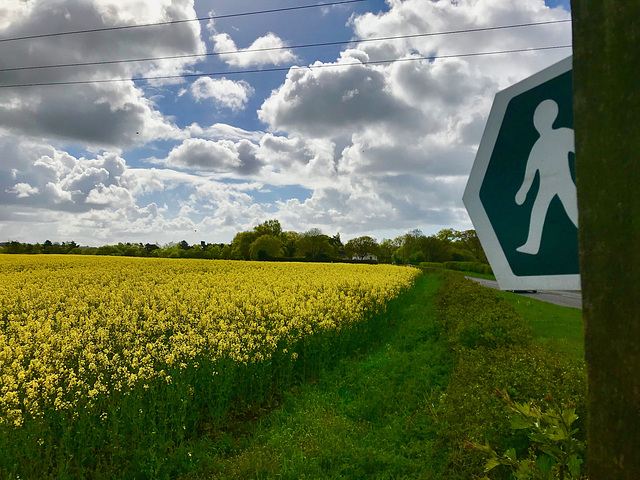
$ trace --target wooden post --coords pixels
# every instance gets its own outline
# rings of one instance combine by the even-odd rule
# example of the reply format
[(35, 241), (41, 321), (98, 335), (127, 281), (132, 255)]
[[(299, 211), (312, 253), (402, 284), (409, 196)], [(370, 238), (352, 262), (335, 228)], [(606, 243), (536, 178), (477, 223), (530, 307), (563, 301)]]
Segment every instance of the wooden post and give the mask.
[(640, 479), (640, 0), (572, 0), (573, 40), (574, 123), (576, 142), (576, 179), (578, 194), (580, 261), (585, 329), (585, 347), (588, 372), (588, 467), (590, 480)]

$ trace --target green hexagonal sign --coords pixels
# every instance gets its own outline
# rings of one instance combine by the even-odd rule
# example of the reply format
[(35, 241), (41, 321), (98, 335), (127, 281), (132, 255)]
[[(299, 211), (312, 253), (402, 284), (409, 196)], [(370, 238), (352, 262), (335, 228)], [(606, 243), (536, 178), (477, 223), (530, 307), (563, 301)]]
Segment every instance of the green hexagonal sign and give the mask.
[(580, 283), (578, 260), (578, 217), (575, 178), (575, 156), (572, 105), (572, 59), (570, 57), (498, 93), (495, 98), (464, 194), (463, 200), (501, 289), (510, 290), (580, 290)]

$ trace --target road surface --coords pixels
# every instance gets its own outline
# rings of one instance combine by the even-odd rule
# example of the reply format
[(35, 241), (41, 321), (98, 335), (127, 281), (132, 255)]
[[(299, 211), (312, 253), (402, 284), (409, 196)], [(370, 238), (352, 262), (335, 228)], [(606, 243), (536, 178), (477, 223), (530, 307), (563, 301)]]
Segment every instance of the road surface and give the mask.
[[(562, 306), (574, 308), (582, 308), (582, 297), (580, 291), (568, 291), (538, 291), (535, 293), (517, 293), (520, 295), (551, 303)], [(490, 288), (499, 289), (497, 281), (471, 277), (466, 277)]]

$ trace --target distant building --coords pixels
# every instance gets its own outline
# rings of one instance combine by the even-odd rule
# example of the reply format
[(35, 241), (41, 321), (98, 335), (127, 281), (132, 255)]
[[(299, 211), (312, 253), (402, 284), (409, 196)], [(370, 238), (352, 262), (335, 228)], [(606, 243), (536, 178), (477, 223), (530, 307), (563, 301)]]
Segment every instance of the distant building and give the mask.
[(372, 254), (366, 254), (368, 255), (360, 256), (356, 255), (352, 256), (352, 260), (371, 261), (377, 261), (377, 256)]

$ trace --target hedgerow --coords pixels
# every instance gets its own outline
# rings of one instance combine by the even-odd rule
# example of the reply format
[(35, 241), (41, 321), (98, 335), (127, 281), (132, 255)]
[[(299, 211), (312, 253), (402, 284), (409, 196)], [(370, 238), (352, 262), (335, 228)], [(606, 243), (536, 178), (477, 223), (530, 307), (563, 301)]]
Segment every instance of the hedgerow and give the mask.
[(529, 344), (532, 336), (530, 327), (522, 317), (517, 314), (515, 310), (504, 301), (496, 296), (491, 290), (480, 286), (476, 283), (463, 277), (459, 274), (445, 274), (443, 281), (437, 295), (438, 313), (440, 321), (444, 327), (451, 350), (472, 349), (480, 347), (496, 348), (502, 346)]
[(493, 272), (490, 265), (484, 263), (478, 262), (466, 262), (452, 261), (448, 261), (443, 263), (444, 268), (452, 270), (472, 272), (484, 274), (493, 274)]
[[(531, 399), (541, 399), (550, 394), (559, 402), (574, 402), (579, 419), (575, 425), (579, 429), (578, 436), (584, 440), (586, 413), (586, 382), (584, 361), (561, 351), (551, 349), (535, 342), (526, 321), (516, 313), (507, 302), (497, 297), (494, 292), (452, 272), (443, 272), (443, 281), (437, 295), (438, 312), (450, 348), (455, 358), (455, 365), (448, 387), (442, 394), (433, 412), (439, 425), (439, 442), (447, 457), (447, 465), (443, 477), (451, 480), (466, 479), (483, 471), (484, 458), (464, 446), (466, 442), (488, 443), (497, 450), (514, 449), (518, 455), (525, 454), (532, 445), (525, 433), (511, 430), (505, 406), (494, 394), (497, 389), (506, 390), (514, 401), (525, 402)], [(509, 470), (503, 466), (490, 471), (493, 479), (509, 479)]]

